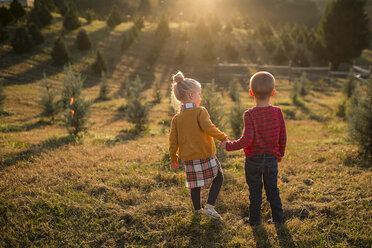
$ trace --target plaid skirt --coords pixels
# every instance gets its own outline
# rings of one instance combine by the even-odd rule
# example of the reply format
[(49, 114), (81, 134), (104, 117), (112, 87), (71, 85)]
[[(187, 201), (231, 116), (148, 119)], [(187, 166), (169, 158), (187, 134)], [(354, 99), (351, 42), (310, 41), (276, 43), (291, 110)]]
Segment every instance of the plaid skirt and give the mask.
[(219, 170), (220, 170), (222, 174), (222, 170), (221, 165), (216, 156), (205, 159), (193, 160), (184, 161), (185, 167), (186, 177), (186, 181), (185, 183), (187, 188), (193, 188), (202, 187), (207, 185), (211, 183), (217, 175)]

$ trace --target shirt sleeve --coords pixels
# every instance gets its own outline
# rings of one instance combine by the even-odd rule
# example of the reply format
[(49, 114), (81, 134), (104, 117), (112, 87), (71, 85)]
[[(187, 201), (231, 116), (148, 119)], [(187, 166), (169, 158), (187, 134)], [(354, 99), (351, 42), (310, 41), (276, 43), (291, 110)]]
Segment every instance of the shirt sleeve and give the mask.
[(169, 138), (169, 153), (172, 164), (178, 160), (177, 151), (178, 153), (178, 144), (177, 131), (177, 127), (175, 118), (173, 118), (171, 122), (171, 126)]
[(281, 155), (281, 157), (283, 157), (285, 153), (286, 144), (287, 140), (286, 129), (284, 118), (282, 111), (280, 109), (280, 116), (281, 124), (279, 140), (279, 151)]
[(226, 150), (228, 151), (232, 151), (241, 149), (249, 146), (253, 144), (252, 143), (254, 139), (254, 130), (253, 123), (251, 119), (249, 114), (246, 112), (245, 112), (243, 117), (244, 119), (244, 130), (242, 135), (241, 138), (235, 141), (229, 142), (226, 143)]
[(224, 141), (227, 139), (227, 135), (219, 130), (212, 122), (210, 119), (210, 116), (208, 112), (205, 108), (202, 108), (202, 110), (199, 116), (199, 123), (202, 130), (210, 136), (220, 141)]

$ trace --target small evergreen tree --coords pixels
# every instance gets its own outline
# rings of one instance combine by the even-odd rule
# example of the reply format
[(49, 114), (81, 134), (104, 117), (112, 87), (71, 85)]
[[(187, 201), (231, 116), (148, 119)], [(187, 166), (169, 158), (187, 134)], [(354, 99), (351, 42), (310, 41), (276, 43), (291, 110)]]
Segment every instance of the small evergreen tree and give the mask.
[(219, 19), (216, 15), (212, 15), (209, 17), (210, 29), (211, 31), (215, 33), (217, 33), (221, 31), (222, 29), (222, 25)]
[(310, 65), (310, 63), (306, 54), (306, 51), (304, 49), (300, 48), (297, 48), (295, 52), (292, 59), (293, 65), (296, 66), (306, 67)]
[(62, 37), (58, 37), (54, 43), (54, 46), (51, 55), (55, 64), (59, 66), (63, 66), (64, 65), (68, 62), (70, 61), (70, 57), (69, 52), (67, 48), (63, 38)]
[(152, 10), (150, 2), (150, 0), (141, 0), (141, 1), (138, 8), (138, 12), (143, 15), (146, 16), (152, 15), (151, 14)]
[(18, 20), (26, 14), (26, 12), (22, 5), (20, 4), (18, 0), (13, 0), (10, 5), (10, 9), (9, 9), (12, 14), (16, 19), (17, 20)]
[(152, 97), (153, 95), (153, 102), (155, 103), (159, 103), (161, 102), (161, 98), (160, 83), (157, 81), (155, 81), (154, 86), (153, 92)]
[(74, 75), (73, 71), (71, 66), (69, 66), (66, 72), (66, 77), (64, 81), (63, 100), (68, 101), (67, 106), (68, 111), (66, 114), (66, 126), (68, 131), (70, 135), (77, 137), (81, 132), (85, 132), (87, 129), (88, 119), (90, 114), (90, 110), (91, 102), (85, 100), (81, 94), (83, 85), (83, 81), (80, 74)]
[(125, 107), (125, 114), (127, 118), (131, 123), (135, 124), (135, 129), (136, 133), (140, 133), (146, 129), (146, 124), (148, 123), (149, 111), (149, 107), (147, 103), (142, 103), (143, 99), (143, 92), (144, 84), (141, 80), (139, 76), (137, 75), (136, 79), (132, 81), (128, 80), (126, 83), (126, 88), (124, 94), (127, 101), (127, 105)]
[[(202, 104), (208, 111), (211, 120), (214, 125), (221, 130), (224, 130), (226, 125), (224, 118), (225, 112), (224, 114), (223, 106), (219, 103), (223, 102), (217, 91), (217, 87), (214, 80), (210, 81), (212, 82), (206, 84), (203, 88), (202, 93), (202, 100), (203, 98)], [(218, 158), (222, 161), (224, 160), (226, 156), (226, 152), (222, 149), (220, 149), (216, 144), (217, 150), (217, 154)]]
[(107, 66), (104, 58), (102, 54), (101, 50), (98, 49), (96, 55), (96, 59), (94, 63), (92, 65), (92, 70), (95, 74), (100, 75), (101, 75), (102, 72), (107, 72)]
[(299, 85), (298, 91), (299, 95), (303, 97), (307, 95), (309, 92), (309, 90), (311, 83), (308, 79), (307, 77), (307, 73), (305, 72), (303, 72), (300, 79), (298, 83)]
[(239, 138), (242, 134), (242, 131), (244, 128), (243, 114), (245, 110), (243, 106), (242, 105), (240, 98), (240, 93), (235, 103), (231, 108), (230, 112), (230, 116), (229, 121), (230, 119), (230, 124), (233, 134), (235, 138)]
[(135, 27), (136, 27), (140, 30), (144, 28), (145, 26), (144, 21), (144, 17), (142, 16), (136, 16), (134, 19), (133, 24), (134, 22)]
[(42, 111), (42, 115), (47, 117), (54, 121), (56, 116), (58, 113), (60, 108), (58, 103), (56, 100), (57, 92), (54, 88), (52, 82), (47, 79), (45, 74), (44, 73), (44, 78), (42, 82), (43, 91), (42, 92), (41, 98), (39, 103), (40, 103)]
[(229, 82), (229, 95), (231, 99), (231, 100), (235, 102), (239, 100), (240, 95), (239, 90), (237, 86), (237, 81), (234, 79)]
[(107, 20), (107, 25), (111, 28), (113, 29), (114, 28), (122, 22), (122, 18), (119, 12), (117, 7), (113, 7), (113, 8)]
[(252, 43), (249, 42), (247, 45), (246, 50), (249, 58), (250, 56), (251, 60), (252, 58), (256, 57), (256, 52), (253, 47)]
[(132, 32), (128, 31), (130, 32), (125, 32), (123, 35), (123, 39), (121, 45), (121, 49), (124, 50), (128, 49), (133, 43), (135, 39), (135, 38), (132, 33)]
[(204, 18), (200, 18), (197, 23), (196, 25), (196, 29), (199, 35), (202, 39), (206, 39), (210, 38), (210, 32), (209, 28), (206, 24)]
[(46, 26), (50, 24), (53, 18), (51, 14), (49, 9), (48, 9), (46, 5), (43, 4), (38, 7), (37, 6), (37, 10), (38, 16), (40, 21), (43, 26)]
[(205, 61), (212, 62), (216, 59), (215, 49), (214, 48), (214, 44), (212, 40), (208, 39), (207, 38), (205, 45), (204, 43), (204, 48), (202, 52), (202, 57)]
[(91, 48), (92, 44), (90, 39), (86, 31), (87, 30), (82, 29), (80, 30), (79, 31), (77, 35), (76, 44), (76, 45), (79, 49), (80, 50), (87, 50)]
[(80, 27), (81, 25), (79, 20), (78, 17), (77, 12), (72, 8), (70, 6), (66, 13), (64, 17), (63, 26), (68, 30), (74, 30)]
[(102, 77), (102, 82), (100, 88), (99, 96), (98, 98), (102, 100), (108, 100), (109, 98), (108, 94), (109, 94), (110, 91), (108, 81), (106, 76), (105, 73), (102, 73), (101, 79)]
[(160, 38), (160, 37), (164, 39), (170, 37), (171, 33), (170, 32), (168, 21), (165, 17), (162, 17), (159, 23), (158, 24), (157, 28), (155, 32), (156, 37)]
[(262, 43), (267, 52), (272, 53), (275, 49), (276, 48), (274, 40), (271, 37), (267, 36), (266, 36), (263, 41)]
[(1, 23), (4, 27), (7, 26), (7, 25), (15, 20), (14, 16), (12, 14), (6, 7), (2, 6), (1, 8), (0, 6), (0, 25)]
[(346, 97), (347, 98), (351, 98), (352, 95), (355, 88), (354, 75), (353, 70), (351, 69), (347, 78), (344, 82), (343, 87), (343, 93)]
[(349, 125), (349, 132), (350, 136), (355, 143), (359, 145), (360, 151), (361, 153), (371, 160), (372, 160), (372, 96), (372, 77), (367, 80), (360, 86), (364, 88), (364, 92), (360, 91), (362, 90), (355, 89), (353, 94), (350, 100), (350, 104), (347, 113), (347, 117)]
[(28, 31), (32, 38), (34, 44), (37, 45), (42, 44), (44, 41), (45, 40), (44, 37), (37, 26), (33, 23), (29, 25), (28, 30)]
[(30, 51), (32, 48), (33, 44), (31, 36), (30, 36), (25, 27), (20, 27), (16, 29), (12, 42), (12, 46), (15, 52), (18, 53), (22, 53)]
[(92, 9), (89, 9), (85, 11), (84, 14), (86, 20), (89, 25), (93, 20), (99, 19), (98, 18), (97, 13)]

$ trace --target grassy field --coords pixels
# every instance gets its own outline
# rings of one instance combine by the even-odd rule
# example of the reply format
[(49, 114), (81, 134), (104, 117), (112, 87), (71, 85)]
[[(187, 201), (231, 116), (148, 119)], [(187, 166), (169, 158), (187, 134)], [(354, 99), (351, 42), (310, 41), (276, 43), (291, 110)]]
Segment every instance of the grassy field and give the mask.
[[(371, 169), (358, 158), (357, 147), (353, 146), (348, 139), (346, 122), (335, 115), (342, 98), (341, 89), (342, 79), (333, 79), (322, 86), (322, 90), (313, 90), (295, 106), (290, 99), (291, 83), (285, 80), (277, 81), (277, 93), (272, 103), (282, 108), (286, 116), (288, 143), (286, 155), (279, 167), (279, 186), (287, 224), (279, 228), (269, 223), (271, 209), (265, 200), (262, 210), (264, 224), (254, 229), (241, 220), (248, 215), (249, 196), (244, 177), (244, 156), (242, 151), (230, 153), (222, 163), (225, 179), (216, 207), (225, 220), (217, 221), (194, 214), (188, 190), (184, 186), (185, 175), (182, 169), (172, 170), (167, 161), (169, 122), (171, 118), (168, 114), (169, 100), (167, 96), (170, 85), (169, 76), (179, 68), (203, 84), (215, 78), (215, 69), (197, 57), (203, 48), (198, 39), (190, 38), (185, 45), (192, 47), (184, 64), (177, 67), (174, 62), (175, 50), (182, 40), (176, 24), (171, 23), (172, 37), (167, 41), (154, 67), (143, 62), (151, 45), (155, 26), (147, 24), (134, 45), (124, 52), (120, 51), (121, 34), (133, 25), (125, 22), (111, 31), (104, 22), (96, 21), (85, 27), (97, 47), (102, 48), (110, 68), (109, 80), (112, 98), (107, 101), (95, 101), (92, 106), (90, 131), (80, 140), (75, 141), (68, 137), (67, 132), (60, 119), (53, 123), (40, 117), (39, 101), (43, 71), (58, 87), (62, 87), (64, 71), (52, 65), (50, 53), (54, 39), (62, 28), (58, 15), (53, 24), (42, 31), (47, 37), (45, 45), (26, 55), (15, 55), (8, 44), (0, 46), (0, 77), (5, 84), (5, 109), (10, 115), (0, 116), (0, 247), (371, 247), (372, 243), (372, 176)], [(147, 84), (146, 94), (148, 101), (152, 100), (152, 82), (156, 80), (161, 83), (162, 101), (151, 108), (148, 132), (135, 136), (127, 132), (132, 126), (117, 109), (124, 104), (124, 100), (115, 96), (121, 82), (138, 74)], [(74, 70), (83, 72), (86, 78), (83, 92), (87, 99), (94, 100), (98, 97), (100, 79), (89, 74), (89, 65), (94, 61), (95, 51), (81, 52), (73, 45), (76, 31), (65, 35), (72, 57)], [(233, 104), (226, 92), (227, 85), (217, 79), (226, 115)], [(238, 85), (247, 108), (254, 104), (248, 95), (246, 81)], [(241, 31), (237, 30), (232, 34), (238, 42)], [(203, 190), (202, 197), (206, 200), (207, 190)], [(223, 130), (232, 133), (228, 126)]]

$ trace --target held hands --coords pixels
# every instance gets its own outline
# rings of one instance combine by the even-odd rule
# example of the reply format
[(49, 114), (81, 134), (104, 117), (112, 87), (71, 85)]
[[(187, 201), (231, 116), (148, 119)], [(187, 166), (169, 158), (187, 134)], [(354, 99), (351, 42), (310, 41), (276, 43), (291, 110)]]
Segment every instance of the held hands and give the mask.
[(226, 150), (226, 146), (227, 140), (226, 141), (222, 141), (219, 146), (220, 148)]
[(178, 163), (178, 161), (172, 163), (172, 167), (175, 169), (179, 168)]

